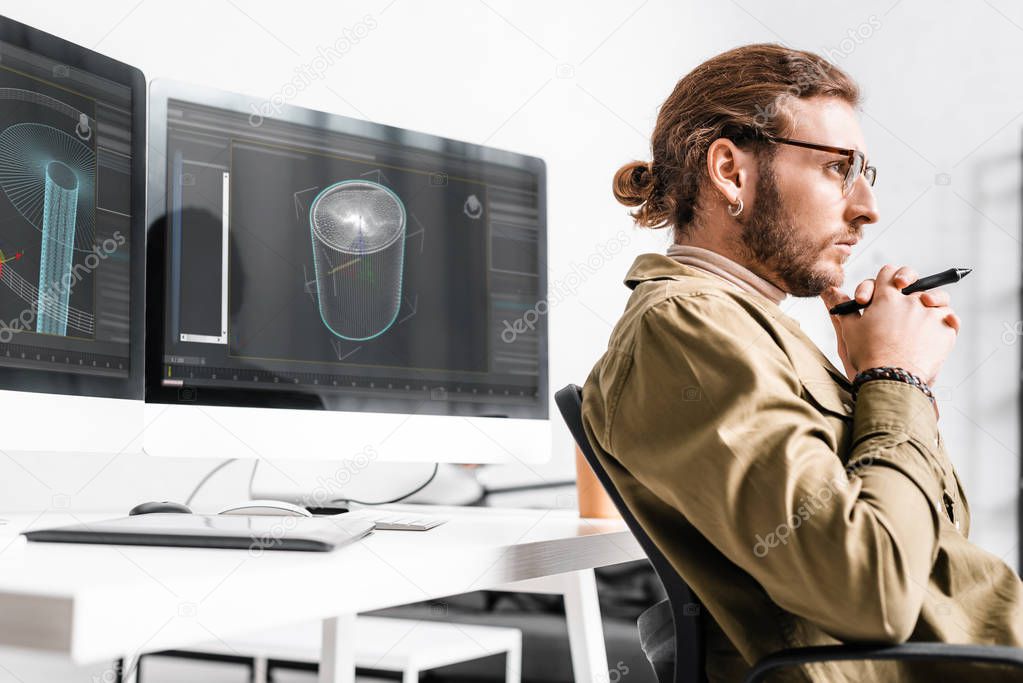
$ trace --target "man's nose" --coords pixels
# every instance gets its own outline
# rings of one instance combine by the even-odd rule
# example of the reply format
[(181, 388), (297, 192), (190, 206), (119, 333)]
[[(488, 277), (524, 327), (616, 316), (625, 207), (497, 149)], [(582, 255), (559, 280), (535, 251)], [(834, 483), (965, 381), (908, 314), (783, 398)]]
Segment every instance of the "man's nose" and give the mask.
[(872, 224), (880, 220), (875, 196), (872, 188), (864, 176), (860, 175), (854, 183), (849, 197), (847, 221), (851, 224)]

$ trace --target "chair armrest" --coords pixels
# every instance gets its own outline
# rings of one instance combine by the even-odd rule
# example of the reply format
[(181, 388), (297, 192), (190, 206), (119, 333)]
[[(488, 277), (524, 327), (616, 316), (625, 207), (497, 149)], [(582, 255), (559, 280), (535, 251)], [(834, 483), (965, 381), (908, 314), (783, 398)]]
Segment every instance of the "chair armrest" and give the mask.
[(867, 645), (863, 644), (818, 646), (782, 650), (763, 657), (746, 673), (745, 683), (758, 683), (775, 670), (784, 667), (817, 662), (863, 660), (939, 660), (1008, 665), (1023, 670), (1023, 648), (995, 645), (990, 646), (976, 645), (964, 645), (928, 642), (911, 642), (895, 645)]

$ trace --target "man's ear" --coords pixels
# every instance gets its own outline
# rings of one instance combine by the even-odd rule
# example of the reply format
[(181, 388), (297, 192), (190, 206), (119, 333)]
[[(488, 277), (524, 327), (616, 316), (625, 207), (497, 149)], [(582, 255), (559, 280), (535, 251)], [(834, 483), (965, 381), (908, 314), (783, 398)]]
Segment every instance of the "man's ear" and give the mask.
[[(708, 149), (707, 158), (707, 167), (709, 180), (719, 196), (723, 198), (727, 203), (734, 204), (743, 194), (750, 182), (749, 169), (752, 162), (752, 155), (740, 149), (730, 140), (726, 138), (718, 138), (712, 142)], [(747, 203), (750, 197), (746, 197)]]

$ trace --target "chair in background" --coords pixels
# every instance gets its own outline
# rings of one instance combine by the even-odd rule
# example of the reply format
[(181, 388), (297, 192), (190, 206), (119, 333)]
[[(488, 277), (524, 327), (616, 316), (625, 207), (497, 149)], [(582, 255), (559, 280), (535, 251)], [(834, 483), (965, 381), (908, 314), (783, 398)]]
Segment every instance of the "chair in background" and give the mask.
[[(703, 653), (703, 609), (697, 597), (645, 532), (626, 505), (597, 458), (585, 434), (581, 418), (582, 390), (578, 385), (570, 384), (556, 393), (555, 401), (574, 439), (599, 480), (649, 559), (669, 598), (642, 614), (638, 622), (641, 642), (660, 683), (706, 683)], [(815, 662), (859, 660), (923, 660), (954, 661), (1008, 666), (1020, 670), (1023, 681), (1023, 649), (1005, 646), (954, 645), (942, 643), (911, 642), (897, 645), (876, 645), (862, 644), (806, 647), (782, 650), (763, 657), (747, 673), (744, 683), (758, 683), (779, 669)], [(664, 632), (668, 625), (673, 626), (674, 638)]]

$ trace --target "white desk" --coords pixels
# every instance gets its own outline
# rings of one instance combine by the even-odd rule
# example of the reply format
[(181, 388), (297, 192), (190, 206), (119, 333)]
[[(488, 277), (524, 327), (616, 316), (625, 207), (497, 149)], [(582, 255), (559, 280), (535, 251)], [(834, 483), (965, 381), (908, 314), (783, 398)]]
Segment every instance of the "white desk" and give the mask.
[(353, 629), (357, 613), (484, 589), (564, 593), (575, 679), (589, 683), (607, 676), (607, 664), (592, 568), (644, 558), (639, 545), (621, 521), (582, 520), (569, 511), (511, 510), (471, 508), (428, 508), (432, 512), (452, 517), (448, 523), (427, 532), (377, 532), (361, 541), (332, 553), (265, 552), (258, 554), (235, 550), (29, 543), (14, 534), (22, 529), (117, 516), (49, 514), (35, 518), (7, 516), (13, 523), (0, 527), (0, 645), (36, 648), (64, 655), (81, 664), (126, 656), (130, 662), (141, 654), (236, 636), (276, 626), (312, 620), (323, 620), (323, 651), (319, 680), (324, 683), (354, 682)]

